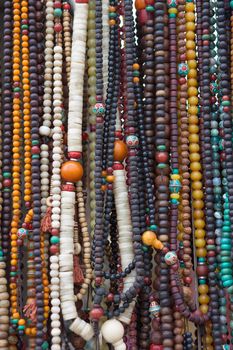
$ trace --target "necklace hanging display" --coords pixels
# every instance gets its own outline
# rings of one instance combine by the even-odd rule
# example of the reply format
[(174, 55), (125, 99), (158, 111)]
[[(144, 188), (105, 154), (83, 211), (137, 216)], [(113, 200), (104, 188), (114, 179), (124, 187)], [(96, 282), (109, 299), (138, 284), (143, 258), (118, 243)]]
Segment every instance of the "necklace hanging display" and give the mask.
[(233, 173), (232, 114), (232, 0), (195, 0), (103, 0), (14, 0), (1, 2), (0, 91), (1, 96), (0, 149), (0, 316), (0, 349), (5, 350), (90, 350), (173, 350), (202, 349), (209, 350), (232, 349), (233, 288), (232, 243)]

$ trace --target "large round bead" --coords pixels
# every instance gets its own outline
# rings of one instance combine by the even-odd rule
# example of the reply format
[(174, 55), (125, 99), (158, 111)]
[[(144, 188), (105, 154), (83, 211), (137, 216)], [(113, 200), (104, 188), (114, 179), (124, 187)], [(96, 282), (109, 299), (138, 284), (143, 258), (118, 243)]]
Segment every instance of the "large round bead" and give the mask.
[(157, 238), (156, 234), (152, 231), (149, 230), (145, 231), (142, 235), (142, 242), (146, 245), (150, 246), (153, 245), (154, 242)]
[(112, 319), (105, 322), (104, 323), (101, 329), (102, 334), (106, 342), (112, 344), (116, 343), (122, 339), (124, 335), (124, 328), (121, 322), (115, 319)]
[(70, 160), (72, 161), (70, 161), (64, 162), (61, 168), (61, 176), (64, 181), (71, 182), (76, 182), (80, 181), (83, 175), (83, 168), (81, 164), (79, 162)]
[(120, 140), (116, 140), (114, 143), (114, 160), (120, 162), (121, 162), (126, 158), (127, 154), (127, 147), (125, 143), (124, 142)]
[(170, 251), (167, 253), (166, 254), (164, 258), (167, 265), (174, 265), (178, 260), (176, 253), (172, 251)]

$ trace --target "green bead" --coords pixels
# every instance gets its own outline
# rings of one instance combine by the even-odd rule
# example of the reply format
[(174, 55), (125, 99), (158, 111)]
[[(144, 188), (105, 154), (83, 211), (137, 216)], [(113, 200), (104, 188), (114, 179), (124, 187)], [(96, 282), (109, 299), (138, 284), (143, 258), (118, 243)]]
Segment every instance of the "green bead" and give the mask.
[(18, 328), (18, 330), (24, 330), (25, 329), (25, 325), (19, 325)]
[(12, 89), (14, 90), (12, 91), (16, 92), (20, 92), (21, 91), (20, 87), (16, 87)]
[(9, 172), (3, 172), (3, 177), (6, 178), (10, 178), (11, 177), (11, 173)]
[(28, 29), (28, 25), (26, 24), (24, 24), (20, 27), (23, 29)]
[(149, 228), (150, 230), (155, 231), (157, 230), (157, 225), (153, 224), (155, 225), (150, 225)]
[(225, 232), (231, 232), (231, 228), (228, 226), (223, 225), (225, 226), (222, 227), (222, 231)]
[(158, 145), (157, 148), (157, 150), (161, 151), (165, 151), (166, 149), (166, 145)]
[(39, 143), (39, 141), (37, 140), (32, 140), (32, 145), (38, 145)]
[(233, 8), (233, 1), (230, 1), (230, 6), (232, 10)]
[(232, 276), (230, 275), (225, 275), (221, 277), (221, 279), (223, 283), (228, 281), (232, 281), (233, 282)]
[(176, 14), (174, 13), (169, 13), (169, 18), (176, 18)]
[(57, 17), (61, 17), (62, 15), (62, 10), (60, 8), (56, 8), (55, 10), (54, 8), (54, 16)]
[(228, 244), (222, 244), (220, 245), (221, 249), (221, 250), (226, 251), (231, 251), (231, 246)]
[(55, 244), (59, 243), (60, 240), (58, 236), (53, 236), (50, 238), (50, 242), (53, 244)]
[(150, 248), (144, 245), (142, 245), (142, 249), (144, 252), (148, 252), (149, 249)]
[(172, 170), (173, 175), (174, 174), (179, 174), (179, 169), (175, 168)]
[(206, 280), (204, 277), (203, 279), (199, 279), (198, 282), (200, 285), (206, 284)]
[(32, 159), (39, 159), (40, 155), (38, 154), (33, 154), (32, 157)]
[(147, 5), (146, 7), (146, 11), (150, 12), (154, 12), (154, 7), (150, 5)]
[(47, 341), (44, 341), (41, 348), (43, 349), (41, 350), (47, 350), (49, 347), (49, 345)]
[(10, 274), (10, 276), (16, 276), (17, 274), (17, 272), (13, 271), (11, 271)]
[(13, 324), (18, 324), (18, 319), (12, 319), (11, 322)]
[(225, 268), (221, 270), (222, 277), (223, 276), (228, 274), (229, 276), (232, 272), (232, 269), (230, 268)]
[(117, 17), (117, 13), (113, 12), (110, 12), (109, 14), (109, 18), (116, 18)]
[(230, 285), (227, 289), (227, 291), (229, 294), (233, 294), (233, 284), (231, 287)]
[(166, 167), (167, 165), (164, 163), (160, 163), (156, 166), (160, 169), (162, 169)]
[(139, 77), (140, 74), (139, 71), (135, 70), (133, 72), (133, 76)]
[(223, 282), (223, 287), (225, 288), (232, 287), (233, 285), (233, 280), (231, 279), (229, 279)]

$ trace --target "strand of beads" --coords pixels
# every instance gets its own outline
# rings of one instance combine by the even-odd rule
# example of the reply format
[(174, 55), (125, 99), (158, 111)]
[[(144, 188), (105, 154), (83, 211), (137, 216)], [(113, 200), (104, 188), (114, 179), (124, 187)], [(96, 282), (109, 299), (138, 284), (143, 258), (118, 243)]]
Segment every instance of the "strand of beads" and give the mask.
[(20, 141), (20, 99), (19, 97), (20, 85), (20, 24), (21, 7), (19, 0), (14, 0), (13, 5), (14, 24), (13, 27), (13, 63), (14, 67), (13, 72), (13, 85), (15, 89), (13, 95), (13, 146), (12, 150), (13, 158), (12, 170), (13, 172), (12, 201), (13, 215), (11, 223), (11, 282), (10, 286), (11, 304), (11, 309), (12, 335), (9, 339), (9, 343), (12, 349), (17, 349), (16, 344), (18, 339), (17, 338), (13, 323), (17, 326), (20, 316), (17, 309), (17, 299), (18, 295), (17, 284), (17, 280), (18, 276), (13, 274), (17, 272), (18, 262), (17, 235), (20, 219), (20, 176), (21, 170), (20, 172), (19, 157), (20, 159), (19, 151), (21, 142)]
[[(12, 184), (11, 179), (12, 161), (9, 156), (12, 142), (12, 67), (11, 63), (12, 55), (12, 27), (13, 29), (12, 20), (12, 2), (6, 0), (4, 3), (3, 24), (3, 33), (4, 37), (3, 46), (3, 56), (2, 61), (3, 67), (2, 78), (2, 117), (3, 121), (2, 130), (2, 171), (3, 179), (2, 202), (1, 236), (1, 247), (2, 249), (0, 253), (1, 257), (1, 274), (0, 301), (1, 305), (7, 305), (8, 309), (16, 299), (14, 295), (9, 296), (7, 286), (4, 282), (7, 255), (9, 246), (8, 239), (10, 229), (11, 217), (11, 188)], [(5, 335), (3, 339), (0, 340), (0, 345), (2, 349), (8, 349), (9, 347), (8, 339), (9, 335), (9, 315), (0, 315), (0, 331)]]

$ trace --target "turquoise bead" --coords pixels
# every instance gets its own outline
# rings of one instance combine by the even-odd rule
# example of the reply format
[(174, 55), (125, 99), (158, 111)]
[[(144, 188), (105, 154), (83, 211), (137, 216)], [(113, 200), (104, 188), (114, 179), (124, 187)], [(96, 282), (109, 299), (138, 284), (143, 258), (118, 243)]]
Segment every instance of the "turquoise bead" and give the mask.
[(59, 243), (60, 240), (59, 237), (55, 236), (52, 236), (50, 239), (50, 240), (52, 244), (56, 244)]
[(61, 17), (62, 15), (62, 10), (60, 8), (56, 8), (55, 10), (54, 8), (54, 16), (57, 17)]
[(226, 288), (232, 286), (233, 286), (233, 280), (232, 279), (228, 279), (228, 280), (223, 281), (223, 287)]

